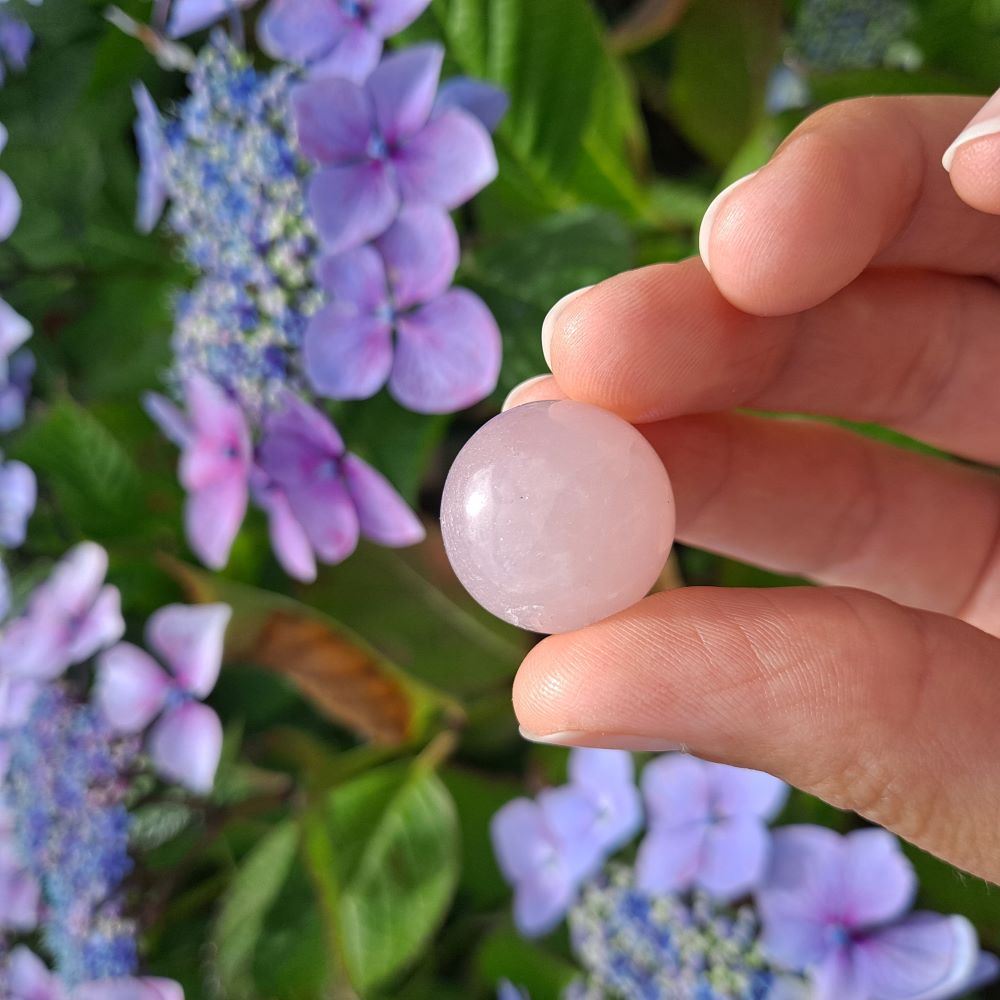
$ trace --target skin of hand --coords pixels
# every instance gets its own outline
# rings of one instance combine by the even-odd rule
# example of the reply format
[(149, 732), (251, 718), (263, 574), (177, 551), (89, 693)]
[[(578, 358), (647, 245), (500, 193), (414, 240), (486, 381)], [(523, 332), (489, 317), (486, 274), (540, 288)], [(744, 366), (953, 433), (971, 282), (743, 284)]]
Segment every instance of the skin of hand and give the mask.
[[(702, 257), (627, 272), (561, 300), (546, 319), (542, 342), (553, 374), (516, 388), (504, 406), (567, 396), (606, 408), (637, 424), (658, 451), (674, 482), (680, 541), (827, 586), (767, 589), (689, 588), (657, 594), (589, 628), (544, 639), (527, 655), (514, 684), (514, 706), (525, 737), (541, 742), (656, 750), (682, 747), (702, 757), (768, 771), (838, 806), (851, 809), (972, 873), (1000, 883), (1000, 476), (987, 467), (1000, 464), (1000, 106), (993, 109), (997, 132), (982, 135), (990, 106), (966, 97), (893, 97), (850, 101), (825, 108), (804, 121), (760, 171), (716, 198), (701, 229)], [(879, 422), (956, 456), (955, 460), (894, 448), (817, 418)]]

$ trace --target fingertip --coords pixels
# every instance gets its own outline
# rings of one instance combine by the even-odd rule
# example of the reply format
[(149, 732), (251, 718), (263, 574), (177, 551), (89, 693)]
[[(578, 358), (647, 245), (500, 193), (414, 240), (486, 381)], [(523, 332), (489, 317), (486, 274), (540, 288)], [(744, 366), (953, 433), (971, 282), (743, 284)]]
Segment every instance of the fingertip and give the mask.
[(989, 126), (990, 131), (981, 131), (969, 136), (964, 133), (946, 153), (942, 160), (943, 167), (949, 172), (953, 188), (962, 201), (974, 209), (989, 214), (1000, 214), (1000, 117), (990, 122), (980, 123), (984, 127)]
[(699, 254), (707, 270), (711, 271), (710, 259), (711, 239), (715, 222), (720, 210), (731, 194), (739, 187), (753, 178), (759, 171), (754, 171), (734, 181), (722, 190), (713, 200), (704, 214), (699, 231)]
[(553, 376), (545, 373), (525, 380), (517, 385), (509, 392), (502, 405), (501, 412), (505, 412), (511, 408), (531, 402), (566, 398), (565, 394), (561, 392)]

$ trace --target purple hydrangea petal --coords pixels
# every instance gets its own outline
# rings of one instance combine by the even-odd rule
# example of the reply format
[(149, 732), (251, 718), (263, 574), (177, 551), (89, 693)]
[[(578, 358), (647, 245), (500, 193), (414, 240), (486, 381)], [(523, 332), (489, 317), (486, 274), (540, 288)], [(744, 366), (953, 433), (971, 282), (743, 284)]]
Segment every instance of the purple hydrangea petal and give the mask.
[(371, 161), (363, 164), (325, 167), (313, 175), (309, 185), (308, 202), (312, 218), (327, 250), (332, 254), (352, 249), (382, 234), (392, 222), (399, 208), (399, 193), (389, 174), (387, 164), (381, 161)]
[(596, 812), (592, 833), (604, 854), (617, 850), (637, 833), (642, 823), (643, 814), (641, 800), (634, 778), (634, 767), (631, 755), (623, 751), (583, 748), (576, 748), (569, 755), (569, 774), (572, 785), (583, 790), (594, 804)]
[(784, 805), (789, 793), (788, 784), (765, 772), (714, 763), (708, 763), (713, 803), (718, 813), (727, 816), (755, 816), (768, 821), (774, 818)]
[(631, 754), (625, 751), (588, 748), (575, 748), (569, 753), (568, 774), (571, 782), (581, 787), (600, 791), (609, 787), (634, 785), (634, 764)]
[(82, 662), (120, 639), (125, 631), (125, 624), (121, 612), (121, 604), (120, 593), (116, 587), (108, 585), (102, 588), (87, 613), (76, 621), (73, 635), (67, 646), (67, 653), (70, 663)]
[(202, 700), (215, 688), (222, 662), (225, 634), (232, 615), (232, 609), (225, 603), (191, 605), (168, 605), (156, 611), (146, 623), (146, 642), (171, 669), (180, 689)]
[(37, 925), (39, 913), (40, 888), (36, 879), (23, 865), (10, 835), (0, 831), (0, 931), (30, 931)]
[[(969, 980), (964, 989), (968, 991), (975, 991), (1000, 979), (1000, 958), (991, 953), (981, 952)], [(0, 767), (0, 777), (2, 777), (2, 767)]]
[(636, 885), (645, 892), (655, 894), (684, 891), (694, 884), (702, 867), (707, 828), (700, 823), (684, 827), (677, 827), (662, 831), (652, 828), (641, 842), (636, 859)]
[(35, 475), (29, 467), (21, 462), (10, 461), (0, 466), (0, 544), (10, 548), (19, 547), (25, 540), (28, 521), (35, 508), (37, 493), (37, 487)]
[(122, 642), (103, 652), (98, 658), (94, 699), (105, 720), (117, 731), (123, 733), (141, 732), (162, 711), (171, 688), (170, 678), (149, 654), (130, 643)]
[(537, 803), (527, 798), (518, 798), (508, 802), (493, 816), (490, 826), (491, 839), (497, 863), (504, 877), (511, 883), (517, 883), (531, 877), (539, 868), (544, 867), (552, 852), (552, 838), (541, 809)]
[(7, 146), (9, 135), (7, 128), (0, 121), (0, 153), (2, 153)]
[(429, 43), (407, 47), (385, 57), (368, 79), (366, 89), (371, 100), (380, 137), (390, 147), (416, 135), (428, 121), (434, 102), (445, 50), (441, 45)]
[(309, 81), (298, 86), (293, 92), (292, 105), (300, 151), (307, 157), (319, 163), (336, 165), (349, 164), (365, 157), (371, 137), (371, 117), (369, 103), (363, 90), (349, 81), (335, 78)]
[(302, 441), (309, 449), (322, 451), (337, 457), (343, 456), (345, 449), (343, 441), (334, 424), (318, 409), (293, 394), (289, 393), (284, 398), (282, 409), (268, 417), (265, 427), (267, 435), (288, 437)]
[(347, 22), (335, 0), (271, 0), (256, 24), (257, 38), (262, 49), (274, 59), (305, 65), (327, 54), (344, 32)]
[(770, 838), (768, 830), (760, 820), (752, 816), (738, 816), (717, 822), (707, 829), (702, 864), (697, 883), (712, 897), (723, 902), (731, 902), (745, 894), (757, 885), (763, 877), (767, 864)]
[(423, 129), (401, 147), (393, 156), (403, 200), (409, 202), (427, 202), (451, 209), (465, 203), (491, 182), (497, 175), (496, 156), (489, 133), (477, 119), (463, 111), (452, 109), (431, 120)]
[(518, 884), (515, 889), (513, 910), (515, 926), (526, 937), (532, 938), (541, 936), (553, 930), (562, 920), (576, 896), (577, 886), (567, 878), (561, 869), (555, 868), (539, 872), (535, 878)]
[(72, 995), (72, 1000), (184, 1000), (183, 988), (175, 981), (157, 977), (135, 978), (105, 979), (82, 984), (75, 989)]
[(187, 702), (166, 713), (154, 726), (150, 733), (149, 751), (158, 773), (167, 780), (177, 782), (197, 794), (206, 794), (211, 791), (221, 755), (223, 738), (222, 725), (213, 709), (198, 702)]
[(278, 560), (287, 573), (294, 578), (309, 583), (316, 579), (316, 563), (313, 550), (305, 531), (292, 512), (287, 497), (282, 489), (271, 481), (254, 488), (255, 501), (267, 512), (271, 546)]
[(419, 519), (383, 475), (356, 456), (347, 454), (342, 463), (342, 472), (347, 489), (356, 508), (361, 534), (367, 538), (379, 544), (392, 547), (402, 547), (416, 544), (424, 539), (426, 533)]
[(8, 175), (0, 170), (0, 241), (6, 240), (13, 232), (16, 227), (21, 215), (21, 199), (13, 183)]
[(191, 548), (205, 565), (213, 569), (222, 569), (227, 563), (232, 546), (244, 519), (248, 502), (248, 485), (246, 481), (236, 478), (221, 480), (189, 493), (185, 506), (185, 530)]
[(315, 477), (311, 482), (301, 484), (298, 489), (288, 491), (289, 503), (293, 514), (302, 525), (312, 545), (321, 561), (331, 564), (339, 563), (352, 554), (356, 548), (360, 532), (357, 513), (344, 485), (339, 477)]
[(899, 922), (871, 933), (853, 945), (853, 959), (859, 975), (869, 994), (884, 1000), (946, 1000), (964, 993), (978, 963), (979, 949), (976, 931), (966, 918), (928, 913), (916, 913)]
[(193, 429), (182, 411), (164, 396), (154, 392), (147, 392), (142, 399), (143, 408), (147, 414), (157, 425), (166, 438), (179, 447), (184, 448), (190, 441), (193, 433)]
[(396, 350), (389, 381), (390, 393), (405, 407), (423, 413), (447, 413), (462, 409), (481, 400), (495, 388), (500, 369), (501, 349), (500, 333), (494, 318), (482, 300), (466, 289), (453, 289), (440, 297), (398, 320)]
[(248, 480), (250, 468), (250, 436), (245, 418), (239, 406), (205, 376), (199, 374), (189, 379), (185, 387), (185, 394), (194, 434), (180, 459), (180, 480), (187, 490), (196, 490), (222, 481), (239, 480)]
[(393, 365), (393, 351), (390, 325), (387, 320), (369, 315), (359, 315), (351, 304), (334, 302), (317, 312), (310, 320), (303, 340), (303, 362), (310, 385), (320, 395), (334, 399), (361, 399), (371, 397), (386, 383)]
[(811, 1000), (871, 1000), (863, 980), (859, 975), (853, 960), (853, 948), (838, 947), (828, 953), (811, 972), (810, 977), (812, 989), (810, 996)]
[(386, 271), (386, 267), (379, 252), (371, 246), (365, 246), (339, 254), (327, 254), (321, 257), (316, 266), (316, 279), (337, 303), (348, 303), (364, 313), (372, 314), (388, 309), (390, 305)]
[(429, 6), (430, 0), (371, 0), (368, 10), (368, 18), (370, 26), (383, 37), (387, 38), (400, 32), (410, 25)]
[(509, 109), (509, 98), (501, 88), (487, 82), (468, 77), (461, 76), (450, 79), (441, 83), (431, 116), (436, 116), (454, 108), (462, 110), (476, 117), (488, 131), (493, 133)]
[(0, 353), (4, 361), (29, 339), (32, 333), (32, 325), (0, 297)]
[(641, 786), (651, 827), (667, 829), (690, 824), (707, 822), (711, 816), (710, 785), (705, 763), (695, 758), (680, 754), (666, 754), (656, 758), (647, 765), (642, 773)]
[(916, 893), (917, 881), (912, 866), (900, 848), (899, 841), (885, 830), (870, 828), (852, 832), (844, 839), (845, 854), (841, 877), (842, 881), (841, 897), (845, 913), (850, 917), (852, 927), (863, 927), (883, 923), (897, 918), (909, 909)]
[(0, 74), (4, 68), (4, 63), (11, 69), (21, 73), (27, 66), (28, 58), (34, 39), (34, 35), (29, 25), (20, 18), (0, 13)]
[(10, 1000), (69, 1000), (66, 993), (55, 976), (49, 970), (38, 956), (25, 946), (19, 945), (11, 950), (8, 958), (6, 984), (10, 994)]
[(318, 59), (310, 65), (309, 74), (312, 78), (339, 77), (358, 84), (362, 84), (377, 66), (383, 50), (383, 38), (362, 24), (355, 23), (347, 27), (342, 36), (327, 56)]
[(167, 198), (167, 185), (164, 160), (167, 154), (167, 149), (158, 112), (148, 89), (140, 82), (133, 86), (133, 97), (138, 113), (134, 128), (140, 163), (136, 217), (136, 227), (140, 232), (149, 233), (154, 229), (162, 214)]
[(38, 681), (30, 678), (18, 678), (0, 672), (0, 730), (7, 730), (21, 727), (27, 722), (42, 686)]
[(172, 40), (184, 37), (209, 26), (235, 10), (245, 9), (253, 5), (257, 0), (173, 0), (167, 34)]
[(402, 310), (433, 300), (443, 294), (452, 283), (459, 263), (460, 250), (458, 234), (450, 217), (440, 208), (430, 205), (404, 206), (395, 222), (376, 244), (384, 262), (384, 268), (396, 308)]
[(543, 790), (537, 797), (537, 803), (542, 812), (546, 826), (558, 844), (562, 865), (571, 878), (578, 881), (591, 876), (598, 871), (606, 856), (603, 844), (595, 834), (595, 828), (598, 817), (596, 805), (582, 790), (570, 785)]
[(791, 969), (801, 969), (818, 964), (829, 954), (831, 947), (829, 927), (822, 918), (803, 917), (793, 914), (771, 912), (766, 915), (761, 941), (764, 952), (772, 960), (781, 966)]

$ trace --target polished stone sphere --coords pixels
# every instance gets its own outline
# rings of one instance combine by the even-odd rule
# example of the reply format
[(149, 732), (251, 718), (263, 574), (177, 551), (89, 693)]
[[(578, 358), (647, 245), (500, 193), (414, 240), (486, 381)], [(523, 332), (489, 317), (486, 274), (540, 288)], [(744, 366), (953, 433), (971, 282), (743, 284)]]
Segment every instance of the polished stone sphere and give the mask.
[(455, 461), (444, 487), (441, 516), (445, 547), (456, 574), (473, 598), (495, 615), (525, 629), (545, 633), (563, 632), (582, 627), (622, 610), (644, 597), (660, 575), (673, 540), (675, 513), (670, 482), (656, 451), (634, 427), (608, 411), (580, 402), (562, 400), (529, 403), (504, 412), (487, 423), (469, 441)]

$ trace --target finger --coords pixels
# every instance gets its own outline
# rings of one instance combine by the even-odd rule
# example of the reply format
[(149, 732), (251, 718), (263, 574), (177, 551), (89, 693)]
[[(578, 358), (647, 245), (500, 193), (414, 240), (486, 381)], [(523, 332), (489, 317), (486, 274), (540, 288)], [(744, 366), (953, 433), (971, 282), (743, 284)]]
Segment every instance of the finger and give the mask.
[(501, 413), (515, 406), (530, 402), (546, 400), (562, 399), (566, 397), (559, 387), (554, 377), (550, 375), (540, 375), (528, 379), (514, 387), (508, 394), (501, 407)]
[(822, 583), (866, 588), (911, 606), (957, 615), (988, 631), (1000, 634), (1000, 556), (996, 553), (1000, 531), (1000, 477), (876, 442), (840, 428), (806, 422), (720, 414), (681, 418), (641, 428), (668, 468), (675, 494), (678, 539), (780, 572), (808, 577)]
[(950, 172), (952, 185), (959, 196), (965, 203), (982, 212), (1000, 214), (1000, 90), (976, 114), (944, 154), (942, 162), (945, 169)]
[(850, 808), (972, 872), (1000, 881), (1000, 727), (1000, 642), (957, 620), (907, 609), (872, 594), (841, 589), (725, 590), (698, 588), (661, 593), (620, 614), (581, 631), (547, 638), (530, 652), (514, 683), (514, 706), (525, 735), (547, 743), (657, 749), (677, 743), (701, 756), (768, 771), (841, 807)]
[(868, 265), (919, 268), (993, 277), (1000, 275), (1000, 220), (973, 210), (958, 198), (940, 166), (942, 154), (978, 107), (975, 97), (892, 97), (855, 100), (828, 106), (805, 121), (757, 174), (713, 203), (705, 217), (701, 242), (713, 277), (725, 297), (740, 308), (763, 316), (797, 312), (820, 303), (854, 280)]
[(733, 307), (720, 294), (696, 259), (676, 264), (655, 265), (609, 279), (563, 305), (547, 322), (549, 354), (560, 388), (572, 398), (606, 407), (637, 423), (739, 406), (832, 415), (860, 421), (877, 421), (934, 444), (983, 461), (1000, 460), (1000, 335), (1000, 287), (986, 280), (904, 271), (869, 271), (827, 302), (794, 317), (757, 318)]

